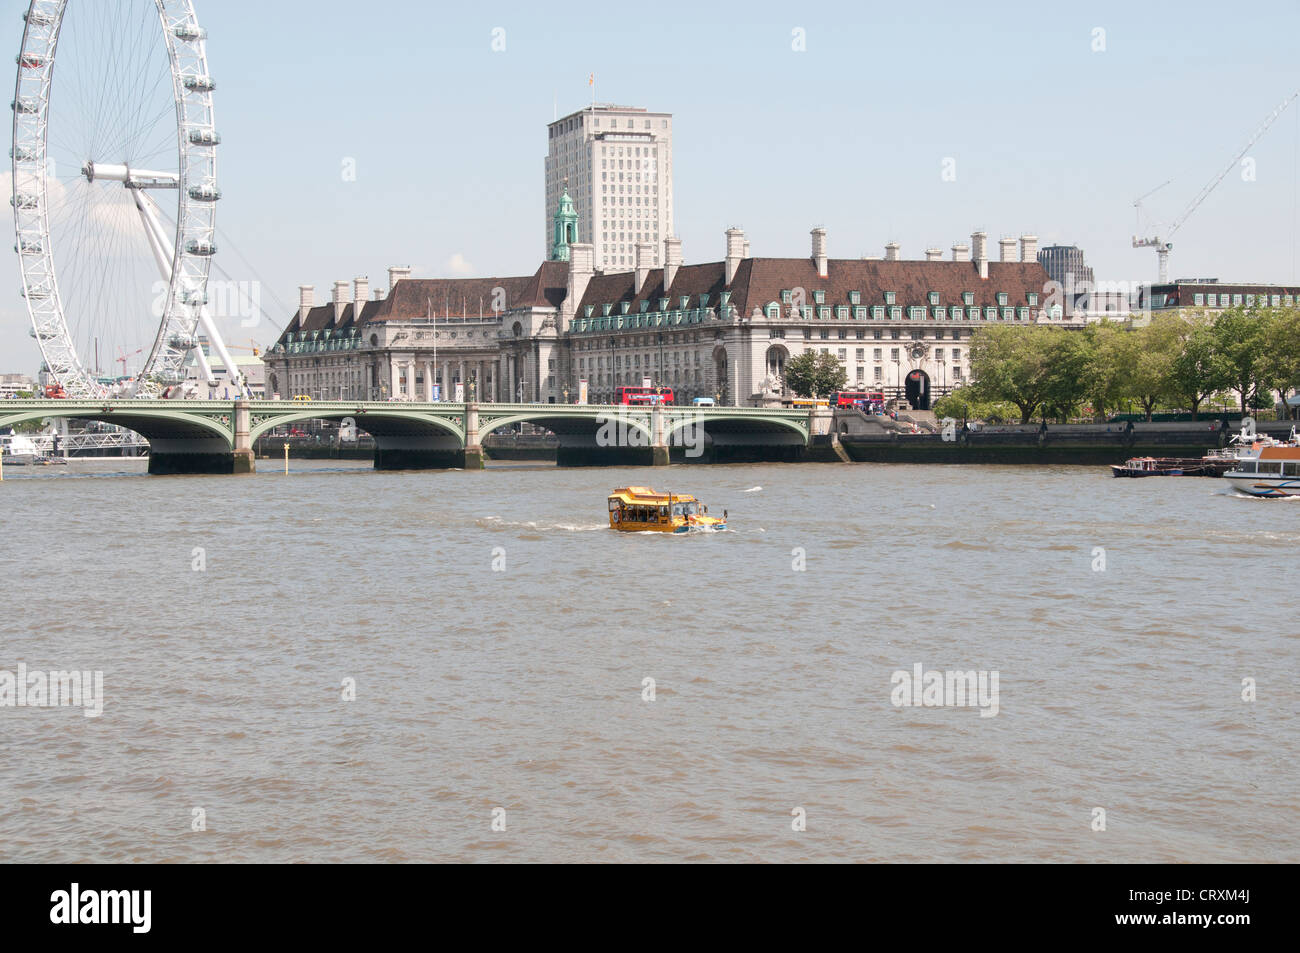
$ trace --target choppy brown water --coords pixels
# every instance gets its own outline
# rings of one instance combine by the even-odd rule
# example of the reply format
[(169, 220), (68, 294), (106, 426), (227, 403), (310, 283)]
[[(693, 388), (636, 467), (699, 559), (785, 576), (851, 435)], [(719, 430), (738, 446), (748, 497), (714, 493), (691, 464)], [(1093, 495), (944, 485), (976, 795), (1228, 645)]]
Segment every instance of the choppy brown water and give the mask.
[[(107, 703), (98, 720), (71, 709), (0, 708), (0, 857), (12, 861), (661, 861), (668, 860), (1169, 861), (1300, 860), (1296, 588), (1300, 504), (1235, 498), (1210, 479), (1113, 480), (1102, 468), (774, 465), (625, 470), (494, 469), (484, 473), (376, 473), (363, 466), (213, 478), (148, 478), (132, 463), (95, 461), (49, 471), (8, 472), (0, 488), (0, 669), (103, 669)], [(627, 482), (695, 493), (732, 517), (732, 532), (699, 538), (616, 535), (605, 528), (604, 495)], [(919, 662), (929, 669), (998, 670), (1001, 713), (982, 719), (974, 708), (894, 708), (890, 674)], [(1259, 700), (1241, 701), (1242, 678), (1257, 679)], [(1107, 831), (1091, 831), (1093, 807), (1106, 808)], [(190, 831), (194, 807), (206, 811), (207, 832)], [(807, 830), (791, 831), (792, 808), (806, 809)], [(357, 700), (341, 701), (342, 679), (356, 679)], [(491, 830), (495, 807), (506, 809), (506, 832)], [(644, 677), (657, 680), (656, 700), (642, 701)], [(796, 546), (806, 551), (806, 572), (791, 570)], [(1096, 546), (1105, 547), (1106, 570), (1092, 571)], [(206, 570), (192, 570), (194, 547), (205, 550)]]

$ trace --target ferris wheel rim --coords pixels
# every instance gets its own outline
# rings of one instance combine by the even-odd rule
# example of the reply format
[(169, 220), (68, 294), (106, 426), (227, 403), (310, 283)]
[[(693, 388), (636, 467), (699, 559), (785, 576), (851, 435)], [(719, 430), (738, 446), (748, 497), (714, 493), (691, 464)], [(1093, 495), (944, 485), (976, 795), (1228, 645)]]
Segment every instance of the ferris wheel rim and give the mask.
[[(138, 378), (138, 389), (154, 393), (163, 385), (182, 381), (184, 360), (197, 343), (198, 329), (207, 301), (207, 286), (215, 243), (215, 204), (220, 195), (216, 178), (216, 134), (212, 104), (213, 85), (206, 58), (206, 33), (199, 24), (191, 0), (153, 0), (161, 24), (171, 75), (176, 121), (177, 167), (177, 216), (170, 263), (170, 280), (152, 347)], [(52, 249), (47, 182), (49, 104), (59, 36), (69, 0), (31, 0), (27, 12), (15, 83), (11, 161), (11, 201), (14, 211), (16, 242), (29, 318), (48, 371), (70, 397), (103, 397), (109, 390), (87, 370), (69, 330)]]

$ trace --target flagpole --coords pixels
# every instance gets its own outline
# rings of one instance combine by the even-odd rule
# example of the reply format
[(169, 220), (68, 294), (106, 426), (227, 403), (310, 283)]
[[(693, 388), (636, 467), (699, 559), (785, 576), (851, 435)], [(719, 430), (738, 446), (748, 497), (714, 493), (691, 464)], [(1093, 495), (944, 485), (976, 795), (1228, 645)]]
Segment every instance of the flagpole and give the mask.
[[(427, 299), (427, 311), (429, 319), (432, 325), (433, 337), (433, 366), (430, 373), (433, 379), (430, 383), (429, 391), (432, 392), (432, 384), (436, 382), (438, 366), (437, 361), (437, 343), (436, 318), (432, 310), (432, 300), (430, 295)], [(438, 400), (442, 399), (441, 391), (439, 391)]]

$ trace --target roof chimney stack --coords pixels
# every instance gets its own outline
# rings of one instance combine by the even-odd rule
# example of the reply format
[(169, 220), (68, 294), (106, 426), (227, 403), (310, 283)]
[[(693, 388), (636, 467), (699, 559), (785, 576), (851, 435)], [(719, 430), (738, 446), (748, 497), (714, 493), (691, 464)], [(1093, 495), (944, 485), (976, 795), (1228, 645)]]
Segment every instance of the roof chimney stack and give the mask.
[[(570, 256), (565, 297), (562, 308), (562, 317), (570, 321), (575, 316), (585, 294), (588, 284), (594, 273), (594, 245), (578, 243), (569, 246)], [(568, 330), (566, 326), (559, 330)]]
[(299, 285), (300, 297), (300, 307), (299, 312), (300, 318), (305, 318), (314, 305), (314, 285)]
[(885, 252), (884, 261), (900, 261), (900, 244), (897, 242), (888, 242), (885, 247)]
[(390, 294), (395, 288), (397, 282), (403, 279), (411, 277), (412, 270), (410, 266), (391, 266), (387, 269), (388, 277), (388, 284)]
[(812, 244), (812, 257), (815, 262), (818, 276), (822, 278), (828, 277), (827, 243), (827, 234), (825, 228), (819, 226), (811, 230)]
[(970, 247), (964, 243), (956, 243), (951, 246), (952, 256), (952, 260), (956, 262), (963, 262), (970, 261)]
[(654, 247), (652, 243), (646, 242), (638, 242), (635, 246), (635, 281), (634, 294), (640, 293), (646, 282), (653, 258)]
[(926, 261), (942, 261), (942, 250), (939, 248), (927, 248), (925, 251)]
[(360, 322), (361, 314), (362, 309), (369, 297), (369, 283), (368, 276), (359, 276), (354, 279), (353, 285), (354, 289), (353, 301), (354, 299), (354, 320)]
[(746, 260), (751, 257), (750, 245), (750, 241), (746, 239), (743, 244), (743, 256)]
[(341, 320), (342, 315), (348, 301), (349, 282), (345, 280), (334, 281), (332, 299), (334, 310), (334, 317), (335, 321)]
[(734, 226), (726, 231), (725, 286), (730, 287), (740, 262), (744, 256), (744, 234), (742, 229)]
[(663, 285), (665, 296), (671, 287), (677, 272), (682, 263), (681, 239), (675, 236), (671, 236), (664, 239), (664, 266)]
[(981, 279), (988, 279), (987, 233), (980, 230), (972, 233), (971, 237), (973, 257)]
[(999, 261), (1006, 263), (1015, 261), (1015, 250), (1017, 242), (1015, 238), (1007, 237), (999, 239)]
[(1037, 262), (1037, 250), (1038, 236), (1027, 234), (1020, 237), (1020, 253), (1022, 262)]

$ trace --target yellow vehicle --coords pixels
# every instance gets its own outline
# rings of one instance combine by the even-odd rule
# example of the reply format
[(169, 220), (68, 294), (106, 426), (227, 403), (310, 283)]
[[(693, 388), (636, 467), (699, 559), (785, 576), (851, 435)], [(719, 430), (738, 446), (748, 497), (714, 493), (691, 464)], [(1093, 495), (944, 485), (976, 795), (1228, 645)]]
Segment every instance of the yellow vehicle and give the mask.
[(610, 528), (626, 532), (646, 532), (685, 533), (695, 531), (713, 531), (726, 529), (726, 511), (721, 518), (709, 516), (707, 506), (689, 494), (659, 493), (646, 487), (633, 486), (615, 489), (608, 498)]
[(313, 400), (311, 396), (303, 394), (293, 396), (292, 401), (297, 402), (309, 402)]
[(794, 408), (825, 407), (829, 407), (829, 400), (817, 398), (793, 398), (790, 405)]

